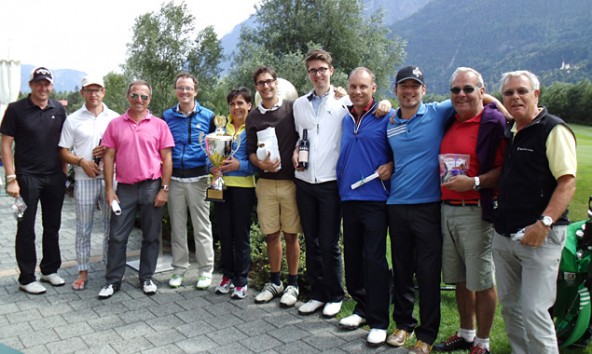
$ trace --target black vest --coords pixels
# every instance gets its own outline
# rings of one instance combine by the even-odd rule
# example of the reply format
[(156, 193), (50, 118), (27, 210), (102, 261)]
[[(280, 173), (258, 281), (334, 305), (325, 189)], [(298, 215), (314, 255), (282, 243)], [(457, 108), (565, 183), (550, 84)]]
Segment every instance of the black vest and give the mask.
[[(494, 222), (495, 229), (499, 234), (506, 235), (516, 232), (524, 227), (534, 223), (539, 217), (547, 206), (557, 183), (549, 168), (549, 162), (546, 155), (546, 143), (548, 135), (556, 125), (561, 124), (567, 127), (563, 120), (550, 114), (544, 107), (537, 117), (526, 127), (513, 136), (511, 132), (511, 125), (508, 126), (505, 135), (507, 143), (499, 185), (498, 207), (495, 211)], [(567, 216), (568, 211), (566, 209), (561, 217), (553, 222), (558, 225), (565, 225), (569, 223)]]

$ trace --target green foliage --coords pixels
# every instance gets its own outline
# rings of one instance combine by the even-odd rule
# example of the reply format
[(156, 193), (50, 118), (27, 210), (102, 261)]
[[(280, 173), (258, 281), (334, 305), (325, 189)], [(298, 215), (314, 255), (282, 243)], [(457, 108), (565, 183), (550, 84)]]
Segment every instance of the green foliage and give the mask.
[(556, 82), (549, 86), (541, 89), (540, 102), (546, 106), (550, 112), (562, 118), (569, 123), (575, 123), (588, 125), (592, 125), (592, 117), (589, 112), (592, 112), (592, 83), (589, 79), (585, 79), (573, 84), (560, 82)]
[(199, 88), (204, 87), (206, 90), (199, 90), (198, 97), (201, 104), (207, 107), (211, 107), (218, 96), (210, 90), (216, 86), (221, 70), (219, 67), (222, 57), (223, 47), (218, 39), (213, 26), (208, 26), (199, 33), (194, 43), (194, 47), (190, 50), (187, 56), (187, 63), (185, 70), (192, 73), (197, 77), (199, 84)]
[(153, 94), (150, 106), (152, 112), (157, 116), (161, 116), (163, 111), (175, 104), (176, 100), (173, 88), (175, 76), (181, 71), (188, 70), (194, 74), (207, 85), (213, 85), (219, 72), (218, 65), (221, 59), (221, 47), (212, 27), (208, 27), (194, 37), (194, 16), (190, 14), (184, 1), (178, 5), (171, 1), (162, 5), (158, 13), (147, 13), (137, 18), (133, 26), (133, 36), (132, 41), (128, 46), (128, 55), (124, 68), (125, 76), (131, 79), (142, 79), (147, 81), (153, 86)]
[(351, 70), (359, 66), (365, 66), (374, 71), (378, 87), (388, 87), (392, 68), (401, 62), (403, 57), (403, 44), (396, 36), (389, 38), (389, 30), (383, 26), (383, 12), (374, 13), (369, 20), (363, 16), (362, 2), (354, 0), (273, 0), (265, 0), (260, 3), (255, 14), (257, 23), (253, 28), (243, 28), (239, 45), (233, 59), (234, 64), (231, 72), (232, 82), (252, 83), (251, 75), (258, 66), (265, 65), (274, 67), (280, 76), (292, 82), (301, 94), (311, 89), (306, 78), (303, 59), (308, 49), (321, 47), (332, 53), (335, 68), (334, 83), (344, 86), (347, 75)]
[(128, 102), (126, 98), (126, 94), (127, 88), (129, 81), (124, 75), (113, 72), (109, 72), (104, 78), (105, 88), (105, 95), (103, 101), (108, 107), (118, 113), (123, 114), (128, 107)]

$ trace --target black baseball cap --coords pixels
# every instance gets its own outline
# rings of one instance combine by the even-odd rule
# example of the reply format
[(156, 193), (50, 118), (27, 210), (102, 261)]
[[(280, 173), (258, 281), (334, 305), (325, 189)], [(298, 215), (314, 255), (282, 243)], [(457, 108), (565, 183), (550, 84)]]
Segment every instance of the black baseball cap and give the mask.
[(31, 72), (29, 82), (37, 82), (42, 80), (46, 80), (53, 84), (53, 79), (52, 74), (50, 70), (44, 67), (37, 67)]
[(424, 79), (422, 71), (416, 66), (406, 66), (398, 71), (396, 78), (396, 84), (398, 84), (406, 80), (410, 79), (414, 80), (418, 82), (422, 85), (426, 85), (424, 83)]

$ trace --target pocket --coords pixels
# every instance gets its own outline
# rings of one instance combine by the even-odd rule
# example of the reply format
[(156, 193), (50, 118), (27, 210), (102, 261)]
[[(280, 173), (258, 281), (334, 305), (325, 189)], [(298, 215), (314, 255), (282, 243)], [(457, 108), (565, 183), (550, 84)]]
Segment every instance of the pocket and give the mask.
[(550, 230), (550, 231), (545, 242), (550, 244), (555, 245), (562, 247), (564, 246), (566, 239), (566, 234), (567, 228), (564, 226), (557, 226)]

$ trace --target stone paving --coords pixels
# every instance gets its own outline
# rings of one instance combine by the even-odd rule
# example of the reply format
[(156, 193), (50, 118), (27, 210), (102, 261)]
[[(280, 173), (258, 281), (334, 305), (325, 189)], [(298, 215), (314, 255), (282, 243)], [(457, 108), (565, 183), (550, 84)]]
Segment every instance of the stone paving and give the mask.
[[(108, 300), (98, 300), (97, 295), (103, 283), (104, 268), (100, 260), (102, 250), (100, 233), (93, 233), (92, 249), (93, 261), (87, 291), (73, 291), (70, 286), (77, 275), (74, 241), (75, 225), (73, 201), (67, 196), (63, 209), (60, 241), (63, 263), (59, 272), (67, 281), (66, 286), (54, 288), (46, 284), (48, 291), (42, 295), (30, 295), (18, 290), (17, 278), (18, 274), (14, 253), (14, 239), (16, 224), (11, 209), (13, 199), (5, 195), (2, 187), (0, 198), (0, 353), (12, 348), (25, 353), (287, 353), (376, 353), (380, 352), (403, 353), (408, 351), (384, 346), (372, 349), (365, 345), (367, 330), (343, 331), (338, 328), (336, 319), (327, 319), (318, 314), (299, 316), (296, 308), (281, 309), (278, 300), (262, 305), (254, 304), (253, 290), (245, 300), (233, 300), (227, 295), (215, 295), (213, 287), (205, 291), (196, 290), (194, 286), (197, 276), (195, 269), (188, 272), (186, 286), (176, 290), (168, 288), (167, 281), (172, 272), (158, 273), (154, 278), (159, 286), (158, 293), (150, 297), (144, 295), (138, 285), (137, 271), (127, 267), (125, 280), (120, 291)], [(127, 260), (137, 258), (140, 242), (139, 230), (135, 230), (130, 239)], [(39, 214), (36, 226), (38, 256), (41, 255), (41, 220)], [(220, 282), (221, 274), (214, 274), (214, 283)]]

